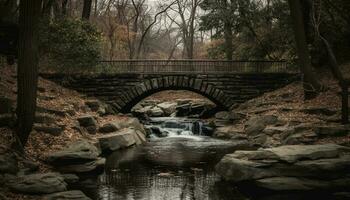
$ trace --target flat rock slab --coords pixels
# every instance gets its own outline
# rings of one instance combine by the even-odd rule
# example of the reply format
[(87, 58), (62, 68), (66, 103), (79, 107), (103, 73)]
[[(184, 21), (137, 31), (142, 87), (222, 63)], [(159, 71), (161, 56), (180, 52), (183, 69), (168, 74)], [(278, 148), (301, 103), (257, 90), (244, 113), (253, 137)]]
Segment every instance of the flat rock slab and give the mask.
[(323, 145), (290, 145), (273, 148), (261, 149), (254, 151), (236, 151), (235, 153), (226, 155), (218, 164), (216, 167), (217, 172), (226, 180), (235, 182), (246, 181), (250, 181), (267, 178), (284, 176), (289, 177), (308, 177), (310, 178), (330, 180), (342, 178), (349, 175), (350, 163), (350, 148), (333, 144), (327, 144)]
[(350, 148), (334, 144), (328, 144), (324, 145), (289, 145), (272, 148), (265, 149), (265, 151), (268, 151), (273, 153), (278, 156), (278, 157), (281, 161), (285, 161), (291, 163), (293, 163), (299, 160), (309, 159), (312, 160), (323, 158), (333, 158), (338, 157), (341, 153), (346, 152), (350, 152)]
[(52, 193), (65, 191), (67, 189), (67, 185), (64, 180), (64, 179), (60, 174), (56, 173), (47, 173), (43, 174), (35, 174), (20, 176), (10, 181), (9, 185), (8, 185), (10, 189), (16, 192), (27, 194), (50, 194)]
[(68, 191), (56, 193), (44, 196), (43, 199), (44, 200), (92, 200), (88, 197), (82, 192), (78, 190), (71, 190), (73, 191)]
[(110, 133), (118, 131), (125, 128), (129, 128), (131, 127), (141, 131), (144, 132), (144, 128), (137, 118), (130, 118), (126, 120), (113, 121), (105, 124), (99, 129), (99, 132), (104, 133)]
[(52, 124), (56, 122), (56, 121), (55, 117), (49, 114), (41, 113), (36, 113), (35, 117), (35, 121), (36, 123), (47, 124)]
[(66, 112), (65, 111), (53, 109), (41, 107), (39, 105), (36, 110), (39, 113), (44, 113), (56, 115), (61, 117), (65, 117), (66, 116)]
[(319, 190), (326, 189), (326, 190), (335, 188), (342, 188), (346, 187), (346, 188), (350, 189), (350, 178), (339, 179), (333, 180), (319, 180), (303, 178), (289, 177), (273, 177), (271, 178), (266, 178), (255, 181), (255, 183), (258, 187), (263, 188), (270, 190), (277, 191), (293, 191)]
[(106, 159), (104, 158), (98, 158), (98, 159), (88, 162), (81, 163), (69, 164), (61, 166), (56, 166), (56, 169), (61, 172), (64, 173), (84, 173), (89, 172), (102, 170), (105, 165)]
[(41, 132), (49, 134), (55, 136), (59, 136), (64, 130), (64, 128), (59, 126), (53, 125), (38, 124), (34, 124), (33, 129), (38, 132)]
[(144, 135), (141, 131), (133, 129), (124, 129), (118, 132), (112, 133), (102, 136), (98, 138), (102, 151), (114, 151), (132, 146), (133, 145), (139, 145), (145, 142), (146, 140), (145, 136)]
[(67, 147), (60, 151), (55, 152), (47, 156), (47, 162), (54, 165), (63, 165), (75, 163), (87, 162), (92, 161), (97, 159), (101, 152), (98, 149), (95, 145), (85, 140), (80, 140), (75, 142), (74, 142)]

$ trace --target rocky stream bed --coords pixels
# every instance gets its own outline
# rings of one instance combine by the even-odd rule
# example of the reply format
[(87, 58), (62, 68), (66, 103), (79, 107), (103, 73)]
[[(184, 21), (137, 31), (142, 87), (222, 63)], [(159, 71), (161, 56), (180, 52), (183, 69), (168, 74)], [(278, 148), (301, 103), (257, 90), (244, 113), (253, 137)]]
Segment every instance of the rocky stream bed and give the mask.
[[(323, 107), (293, 108), (278, 108), (278, 112), (269, 112), (269, 105), (259, 105), (255, 102), (247, 102), (233, 111), (216, 111), (214, 105), (204, 101), (195, 101), (188, 99), (180, 99), (172, 102), (147, 101), (135, 106), (131, 114), (119, 115), (123, 119), (103, 120), (106, 116), (118, 116), (111, 107), (97, 100), (86, 100), (83, 107), (69, 104), (60, 110), (46, 107), (39, 107), (34, 128), (35, 134), (43, 134), (53, 137), (59, 137), (68, 129), (76, 130), (83, 136), (54, 151), (42, 152), (43, 156), (39, 162), (49, 166), (43, 170), (38, 164), (9, 150), (0, 152), (0, 199), (13, 199), (7, 193), (30, 195), (20, 198), (35, 199), (65, 199), (69, 200), (98, 199), (149, 200), (174, 199), (211, 199), (215, 200), (238, 199), (350, 199), (350, 156), (349, 139), (350, 127), (339, 123), (334, 120), (339, 111)], [(0, 127), (12, 127), (14, 122), (13, 103), (10, 99), (2, 97), (0, 113)], [(281, 113), (296, 111), (307, 116), (317, 116), (317, 120), (287, 120)], [(75, 122), (69, 127), (56, 121), (58, 116), (67, 120), (67, 116)]]

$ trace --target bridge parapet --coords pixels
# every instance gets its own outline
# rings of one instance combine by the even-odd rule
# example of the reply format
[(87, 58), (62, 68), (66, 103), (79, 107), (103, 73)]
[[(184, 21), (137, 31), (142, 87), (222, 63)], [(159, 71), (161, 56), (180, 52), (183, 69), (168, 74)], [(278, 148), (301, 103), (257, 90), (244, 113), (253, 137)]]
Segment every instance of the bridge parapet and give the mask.
[(108, 68), (111, 72), (121, 74), (129, 73), (136, 74), (199, 74), (233, 74), (242, 73), (246, 74), (253, 73), (296, 73), (297, 71), (289, 62), (285, 61), (250, 61), (236, 60), (232, 61), (220, 60), (117, 60), (113, 61), (101, 61), (102, 66), (108, 66)]

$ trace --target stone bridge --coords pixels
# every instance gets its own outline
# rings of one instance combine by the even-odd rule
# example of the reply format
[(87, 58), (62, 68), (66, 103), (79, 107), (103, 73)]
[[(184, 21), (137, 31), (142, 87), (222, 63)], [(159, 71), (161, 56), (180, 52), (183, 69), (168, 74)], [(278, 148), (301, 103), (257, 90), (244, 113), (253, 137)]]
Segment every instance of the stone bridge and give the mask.
[(125, 113), (130, 112), (131, 108), (146, 97), (163, 90), (188, 90), (203, 95), (215, 103), (222, 109), (231, 109), (237, 104), (242, 103), (248, 100), (256, 97), (266, 92), (274, 90), (296, 80), (300, 77), (295, 71), (290, 70), (287, 62), (281, 61), (230, 61), (174, 60), (169, 61), (161, 60), (121, 60), (117, 61), (107, 61), (101, 62), (101, 66), (109, 70), (108, 73), (84, 74), (41, 74), (42, 77), (49, 79), (69, 88), (76, 90), (89, 96), (93, 96), (110, 104), (117, 110)]

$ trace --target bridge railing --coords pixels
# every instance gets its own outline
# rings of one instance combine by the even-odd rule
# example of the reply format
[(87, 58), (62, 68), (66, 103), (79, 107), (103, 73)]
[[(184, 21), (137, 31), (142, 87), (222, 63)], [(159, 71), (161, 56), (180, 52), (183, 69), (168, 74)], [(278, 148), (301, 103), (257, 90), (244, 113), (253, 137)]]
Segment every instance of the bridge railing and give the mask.
[(195, 74), (199, 73), (212, 74), (218, 73), (222, 74), (229, 73), (289, 73), (296, 72), (287, 61), (235, 61), (213, 60), (115, 60), (113, 61), (101, 61), (101, 64), (106, 67), (117, 73), (139, 73), (143, 74), (160, 73), (186, 73)]

